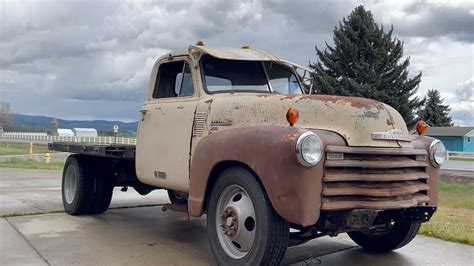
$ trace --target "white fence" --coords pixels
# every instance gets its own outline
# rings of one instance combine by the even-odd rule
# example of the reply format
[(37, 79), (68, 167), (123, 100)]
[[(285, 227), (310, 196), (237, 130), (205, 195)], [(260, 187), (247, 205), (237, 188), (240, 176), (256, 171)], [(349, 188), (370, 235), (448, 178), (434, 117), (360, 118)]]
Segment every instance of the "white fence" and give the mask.
[(24, 137), (33, 136), (47, 136), (47, 133), (33, 132), (2, 132), (4, 133), (0, 133), (0, 136), (3, 137), (18, 136)]
[(110, 137), (101, 137), (103, 136), (95, 137), (90, 137), (58, 136), (50, 136), (45, 133), (34, 133), (12, 132), (5, 132), (2, 134), (0, 134), (0, 139), (19, 140), (37, 142), (83, 142), (87, 143), (108, 144), (114, 144), (112, 143), (121, 144), (126, 144), (135, 145), (136, 143), (136, 138)]

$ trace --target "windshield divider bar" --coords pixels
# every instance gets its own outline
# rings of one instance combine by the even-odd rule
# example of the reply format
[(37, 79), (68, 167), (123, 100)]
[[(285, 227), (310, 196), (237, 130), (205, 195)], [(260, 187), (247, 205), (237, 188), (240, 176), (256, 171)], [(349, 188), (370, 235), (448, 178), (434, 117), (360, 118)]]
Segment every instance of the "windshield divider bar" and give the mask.
[[(267, 84), (269, 88), (271, 93), (273, 93), (274, 92), (272, 86), (270, 82), (269, 76), (268, 74), (265, 66), (264, 61), (261, 61), (262, 67), (264, 71), (267, 82)], [(271, 61), (270, 64), (272, 63)]]

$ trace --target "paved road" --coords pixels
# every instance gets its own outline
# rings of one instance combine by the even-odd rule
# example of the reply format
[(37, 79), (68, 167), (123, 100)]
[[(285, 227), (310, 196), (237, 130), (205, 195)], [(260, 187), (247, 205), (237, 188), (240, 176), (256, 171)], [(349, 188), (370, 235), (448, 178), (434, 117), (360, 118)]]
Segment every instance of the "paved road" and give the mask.
[[(162, 212), (160, 206), (111, 209), (101, 215), (89, 216), (70, 216), (62, 212), (55, 212), (61, 210), (60, 193), (60, 171), (51, 171), (8, 169), (0, 169), (0, 212), (3, 216), (18, 213), (41, 213), (34, 215), (11, 216), (0, 219), (0, 265), (16, 265), (20, 264), (43, 265), (60, 265), (71, 264), (88, 265), (92, 264), (111, 265), (134, 265), (138, 264), (151, 265), (210, 265), (214, 264), (209, 251), (205, 218), (189, 220), (186, 214), (171, 212)], [(368, 254), (358, 247), (344, 234), (336, 238), (325, 237), (311, 241), (303, 246), (289, 248), (285, 256), (284, 264), (295, 265), (425, 265), (469, 265), (474, 259), (474, 247), (458, 244), (421, 236), (417, 236), (411, 244), (395, 252), (381, 255)], [(134, 191), (123, 193), (115, 192), (113, 206), (159, 204), (166, 202), (166, 195), (158, 190), (145, 197), (138, 196)]]
[[(0, 168), (0, 216), (4, 216), (46, 213), (63, 211), (61, 196), (61, 171), (44, 170)], [(162, 190), (155, 191), (144, 197), (140, 196), (131, 188), (126, 192), (121, 192), (119, 188), (115, 188), (113, 199), (111, 204), (111, 208), (162, 204), (168, 202), (167, 194)]]
[(474, 171), (474, 162), (458, 161), (446, 161), (441, 167), (441, 169), (446, 170), (467, 171)]

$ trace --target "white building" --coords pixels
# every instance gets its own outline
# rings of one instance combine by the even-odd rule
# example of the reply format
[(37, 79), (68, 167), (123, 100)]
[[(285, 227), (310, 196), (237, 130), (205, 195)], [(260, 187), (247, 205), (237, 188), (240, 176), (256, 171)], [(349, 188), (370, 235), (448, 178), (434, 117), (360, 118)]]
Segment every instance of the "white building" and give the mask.
[(98, 135), (97, 130), (93, 128), (73, 128), (72, 131), (73, 131), (75, 136), (78, 137), (97, 137)]
[(58, 131), (58, 136), (63, 137), (73, 137), (75, 136), (73, 131), (71, 129), (67, 129), (59, 128)]

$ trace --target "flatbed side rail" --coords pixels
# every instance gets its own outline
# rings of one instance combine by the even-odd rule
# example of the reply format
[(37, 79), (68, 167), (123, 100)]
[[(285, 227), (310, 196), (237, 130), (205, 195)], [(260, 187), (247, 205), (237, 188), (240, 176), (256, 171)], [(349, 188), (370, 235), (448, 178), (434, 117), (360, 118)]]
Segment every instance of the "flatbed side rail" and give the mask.
[(119, 144), (101, 144), (87, 143), (65, 142), (53, 142), (48, 144), (48, 149), (50, 150), (80, 154), (97, 156), (106, 157), (116, 158), (131, 159), (135, 159), (135, 145)]

